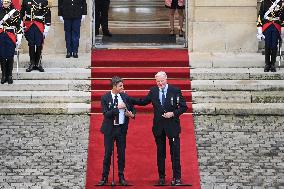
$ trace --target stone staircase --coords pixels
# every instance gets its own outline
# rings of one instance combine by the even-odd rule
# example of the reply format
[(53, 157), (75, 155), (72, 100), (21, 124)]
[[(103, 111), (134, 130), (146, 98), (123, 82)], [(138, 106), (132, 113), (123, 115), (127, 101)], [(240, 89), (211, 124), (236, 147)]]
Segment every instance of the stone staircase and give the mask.
[(6, 83), (0, 86), (0, 114), (78, 114), (84, 114), (89, 113), (90, 107), (90, 83), (89, 79), (91, 74), (90, 69), (86, 69), (90, 66), (90, 54), (80, 54), (78, 59), (71, 58), (67, 60), (63, 54), (56, 54), (43, 55), (43, 65), (45, 69), (45, 72), (41, 73), (37, 71), (33, 71), (28, 74), (25, 69), (29, 63), (29, 59), (28, 54), (20, 54), (20, 63), (18, 73), (16, 67), (16, 61), (14, 64), (13, 76), (14, 80), (14, 84), (10, 85)]
[(190, 56), (191, 63), (190, 64), (192, 68), (190, 75), (192, 82), (191, 84), (194, 91), (192, 94), (193, 103), (193, 110), (196, 114), (217, 115), (284, 115), (284, 67), (275, 73), (263, 73), (264, 58), (262, 55), (254, 53), (248, 54), (220, 54), (198, 53), (191, 53)]

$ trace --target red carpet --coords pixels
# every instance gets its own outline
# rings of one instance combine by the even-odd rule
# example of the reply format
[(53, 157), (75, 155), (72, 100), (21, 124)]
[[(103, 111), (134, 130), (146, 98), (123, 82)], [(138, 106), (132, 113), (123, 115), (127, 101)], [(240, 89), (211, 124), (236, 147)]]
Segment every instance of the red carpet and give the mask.
[[(155, 73), (162, 70), (168, 72), (168, 83), (180, 87), (187, 101), (189, 108), (189, 113), (192, 113), (191, 98), (191, 90), (189, 76), (189, 67), (188, 54), (186, 50), (95, 50), (92, 55), (92, 113), (98, 113), (91, 116), (91, 123), (89, 137), (89, 144), (86, 183), (86, 189), (103, 188), (110, 188), (110, 186), (99, 187), (95, 186), (101, 178), (103, 157), (104, 153), (103, 136), (99, 131), (101, 125), (102, 119), (100, 104), (100, 97), (110, 90), (109, 80), (112, 76), (117, 75), (125, 79), (124, 85), (127, 95), (135, 97), (142, 97), (147, 94), (149, 88), (155, 84), (154, 77)], [(145, 189), (143, 188), (158, 188), (152, 185), (157, 183), (158, 176), (156, 162), (156, 148), (152, 131), (152, 105), (144, 107), (136, 107), (138, 112), (135, 120), (130, 121), (127, 137), (126, 160), (125, 176), (129, 183), (133, 185), (129, 188)], [(181, 134), (181, 153), (182, 181), (186, 184), (192, 184), (192, 186), (182, 187), (177, 188), (187, 188), (200, 189), (200, 179), (199, 175), (197, 154), (195, 141), (193, 120), (191, 114), (183, 114), (181, 118), (182, 133)], [(169, 149), (167, 149), (166, 177), (166, 181), (169, 185), (172, 176)], [(115, 171), (117, 169), (116, 151), (115, 153)], [(115, 180), (118, 184), (118, 176), (115, 172)], [(112, 178), (112, 174), (109, 174), (109, 182)], [(171, 186), (162, 188), (173, 188)]]

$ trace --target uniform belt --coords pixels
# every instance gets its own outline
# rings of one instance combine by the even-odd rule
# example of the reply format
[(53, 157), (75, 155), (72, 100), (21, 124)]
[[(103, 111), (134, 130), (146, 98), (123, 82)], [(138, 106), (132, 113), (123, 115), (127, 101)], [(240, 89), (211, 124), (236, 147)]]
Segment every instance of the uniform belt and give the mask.
[(2, 31), (15, 32), (16, 27), (12, 26), (8, 27), (2, 26), (0, 26), (0, 29), (4, 30)]
[[(36, 19), (34, 18), (38, 19), (42, 19), (41, 20), (45, 18), (42, 16), (33, 16), (32, 19)], [(31, 18), (31, 15), (26, 15), (27, 18)]]
[(277, 21), (281, 19), (278, 17), (272, 18), (274, 17), (267, 17), (266, 20), (273, 21)]

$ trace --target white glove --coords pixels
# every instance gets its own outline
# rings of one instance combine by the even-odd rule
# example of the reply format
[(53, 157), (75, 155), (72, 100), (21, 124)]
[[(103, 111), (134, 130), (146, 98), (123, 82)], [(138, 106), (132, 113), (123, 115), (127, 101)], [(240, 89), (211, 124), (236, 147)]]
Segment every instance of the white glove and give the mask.
[(81, 22), (84, 22), (85, 21), (85, 17), (87, 16), (83, 15), (82, 14)]
[(62, 16), (59, 16), (60, 21), (63, 23), (64, 23), (64, 20)]
[(45, 39), (47, 37), (50, 26), (46, 25), (45, 24), (44, 32), (43, 33)]
[(284, 27), (281, 27), (281, 37), (283, 41), (284, 38)]
[(262, 32), (262, 27), (259, 27), (257, 28), (258, 32), (256, 36), (259, 41), (262, 41), (260, 40), (265, 39), (265, 37)]
[(23, 34), (17, 34), (17, 36), (16, 49), (18, 49), (20, 47)]

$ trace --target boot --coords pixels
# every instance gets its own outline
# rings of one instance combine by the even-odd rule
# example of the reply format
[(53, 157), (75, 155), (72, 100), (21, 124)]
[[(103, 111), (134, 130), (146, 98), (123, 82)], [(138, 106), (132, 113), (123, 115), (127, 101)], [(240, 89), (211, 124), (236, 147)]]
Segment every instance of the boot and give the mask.
[(6, 75), (7, 75), (6, 72), (7, 72), (6, 69), (6, 60), (2, 59), (0, 60), (1, 62), (1, 72), (2, 70), (1, 84), (4, 84), (6, 81), (7, 80)]
[(12, 76), (13, 66), (14, 60), (12, 59), (8, 59), (6, 63), (7, 65), (7, 80), (8, 84), (13, 84), (13, 80)]
[(277, 54), (277, 47), (276, 49), (272, 49), (271, 54), (271, 58), (270, 71), (272, 72), (276, 72), (276, 67), (275, 66)]
[(30, 64), (26, 70), (26, 72), (32, 72), (30, 71), (34, 70), (35, 62), (35, 46), (29, 46), (29, 52), (30, 60)]
[(265, 63), (264, 72), (269, 72), (270, 68), (270, 59), (271, 49), (266, 47), (265, 48)]
[(41, 57), (42, 59), (41, 53), (42, 55), (42, 46), (36, 46), (35, 60), (35, 64), (36, 70), (37, 68), (40, 72), (44, 72), (44, 70), (42, 66), (42, 65), (41, 61), (42, 63)]

